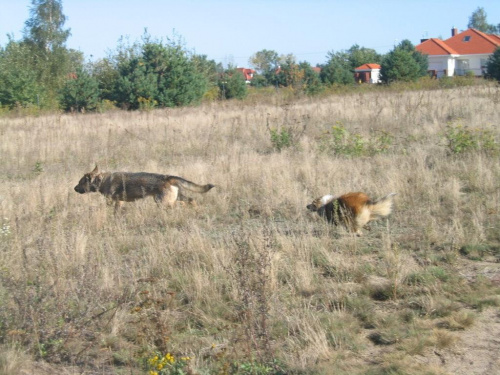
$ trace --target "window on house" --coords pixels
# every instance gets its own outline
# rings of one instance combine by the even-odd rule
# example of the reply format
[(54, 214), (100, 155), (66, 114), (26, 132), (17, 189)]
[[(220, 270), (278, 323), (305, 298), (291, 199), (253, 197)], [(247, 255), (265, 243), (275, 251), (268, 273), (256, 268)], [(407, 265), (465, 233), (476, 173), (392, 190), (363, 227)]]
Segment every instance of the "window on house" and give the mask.
[(471, 36), (464, 36), (463, 41), (465, 42), (469, 42), (471, 38)]

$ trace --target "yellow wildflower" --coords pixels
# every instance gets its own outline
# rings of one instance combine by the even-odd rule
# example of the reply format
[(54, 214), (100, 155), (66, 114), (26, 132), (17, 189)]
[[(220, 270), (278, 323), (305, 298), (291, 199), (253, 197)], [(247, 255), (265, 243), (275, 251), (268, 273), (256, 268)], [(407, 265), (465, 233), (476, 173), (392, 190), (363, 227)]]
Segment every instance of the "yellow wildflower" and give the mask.
[(173, 356), (169, 353), (168, 352), (165, 356), (165, 360), (168, 362), (173, 363), (175, 362), (175, 360), (174, 356)]
[(155, 366), (158, 361), (158, 356), (156, 356), (152, 358), (149, 361), (150, 365)]

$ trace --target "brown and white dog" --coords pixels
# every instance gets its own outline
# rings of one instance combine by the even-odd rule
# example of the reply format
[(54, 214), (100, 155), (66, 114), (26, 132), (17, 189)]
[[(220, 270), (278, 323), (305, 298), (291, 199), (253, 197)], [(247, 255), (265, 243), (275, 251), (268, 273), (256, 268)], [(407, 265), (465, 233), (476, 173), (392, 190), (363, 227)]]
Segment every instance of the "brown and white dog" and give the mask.
[(392, 212), (393, 204), (393, 198), (396, 193), (391, 193), (384, 197), (377, 200), (372, 200), (367, 194), (360, 192), (352, 192), (336, 197), (332, 195), (326, 195), (314, 200), (311, 204), (307, 205), (307, 209), (311, 211), (316, 212), (321, 216), (326, 218), (327, 221), (335, 225), (343, 224), (349, 230), (356, 233), (360, 237), (362, 234), (361, 229), (370, 221), (387, 216)]

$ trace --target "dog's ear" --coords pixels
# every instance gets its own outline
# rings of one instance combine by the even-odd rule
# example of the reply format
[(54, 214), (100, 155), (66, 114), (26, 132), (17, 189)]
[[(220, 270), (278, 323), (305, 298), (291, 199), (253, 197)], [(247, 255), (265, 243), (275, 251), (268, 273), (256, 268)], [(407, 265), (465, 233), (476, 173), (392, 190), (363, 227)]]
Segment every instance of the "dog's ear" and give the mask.
[(99, 173), (99, 169), (97, 163), (94, 169), (91, 173), (93, 175), (97, 175)]

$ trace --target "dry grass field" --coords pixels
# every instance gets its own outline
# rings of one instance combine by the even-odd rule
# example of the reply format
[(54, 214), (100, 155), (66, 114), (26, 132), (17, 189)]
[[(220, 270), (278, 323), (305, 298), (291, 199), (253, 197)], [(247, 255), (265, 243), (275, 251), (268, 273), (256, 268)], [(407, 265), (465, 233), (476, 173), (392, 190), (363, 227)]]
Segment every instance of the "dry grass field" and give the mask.
[[(443, 90), (394, 92), (387, 90), (294, 100), (276, 94), (265, 101), (230, 102), (166, 110), (76, 115), (47, 115), (36, 117), (0, 117), (0, 226), (0, 374), (227, 374), (489, 374), (500, 373), (500, 320), (500, 87), (486, 85)], [(205, 195), (190, 193), (199, 206), (160, 209), (151, 198), (127, 204), (117, 216), (99, 193), (78, 195), (72, 187), (97, 164), (105, 171), (144, 171), (181, 176), (200, 184), (211, 183), (217, 186)], [(305, 208), (312, 199), (325, 194), (339, 194), (361, 190), (376, 198), (396, 191), (394, 214), (371, 224), (362, 238), (330, 225)]]

